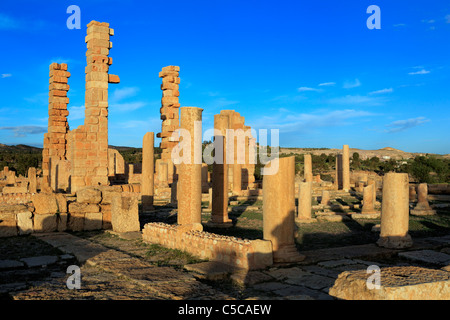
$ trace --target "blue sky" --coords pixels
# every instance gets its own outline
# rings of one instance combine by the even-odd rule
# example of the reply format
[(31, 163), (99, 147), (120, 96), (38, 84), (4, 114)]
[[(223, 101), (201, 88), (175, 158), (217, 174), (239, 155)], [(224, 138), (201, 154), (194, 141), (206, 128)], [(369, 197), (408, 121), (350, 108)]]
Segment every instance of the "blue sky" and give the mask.
[[(161, 132), (159, 113), (161, 94), (158, 72), (166, 65), (180, 65), (180, 102), (182, 106), (195, 106), (203, 108), (203, 129), (212, 128), (214, 115), (222, 109), (234, 109), (244, 116), (247, 124), (256, 129), (279, 129), (281, 147), (317, 147), (340, 148), (345, 144), (362, 149), (397, 148), (409, 152), (450, 153), (449, 125), (450, 115), (450, 2), (441, 0), (417, 1), (356, 0), (352, 1), (234, 1), (114, 1), (16, 1), (0, 3), (0, 143), (42, 146), (43, 134), (46, 130), (48, 113), (48, 69), (51, 62), (68, 63), (70, 78), (69, 122), (71, 130), (84, 123), (84, 81), (86, 24), (93, 20), (108, 22), (115, 31), (110, 57), (114, 59), (109, 73), (120, 75), (121, 83), (109, 87), (109, 144), (140, 147), (146, 131)], [(67, 7), (74, 4), (81, 8), (81, 30), (70, 30), (66, 27)], [(369, 30), (365, 24), (370, 15), (366, 11), (371, 4), (381, 8), (381, 29)]]

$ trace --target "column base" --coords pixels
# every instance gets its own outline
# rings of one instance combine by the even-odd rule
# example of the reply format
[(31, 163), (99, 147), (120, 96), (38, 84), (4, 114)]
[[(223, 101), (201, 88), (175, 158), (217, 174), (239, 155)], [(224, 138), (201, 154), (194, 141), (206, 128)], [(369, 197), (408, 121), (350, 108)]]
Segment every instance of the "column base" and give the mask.
[(273, 252), (273, 259), (274, 263), (290, 263), (303, 261), (305, 258), (305, 256), (300, 254), (297, 250), (294, 244), (290, 245), (283, 246), (274, 251)]
[(430, 208), (431, 209), (411, 209), (410, 212), (411, 215), (422, 216), (432, 215), (436, 215), (436, 211)]
[(233, 226), (232, 220), (230, 219), (226, 220), (228, 221), (220, 222), (216, 222), (210, 221), (206, 223), (206, 226), (213, 228), (228, 228)]
[(411, 247), (413, 244), (413, 242), (410, 235), (408, 234), (405, 236), (380, 236), (380, 237), (376, 244), (381, 247), (389, 248), (394, 249), (399, 249)]

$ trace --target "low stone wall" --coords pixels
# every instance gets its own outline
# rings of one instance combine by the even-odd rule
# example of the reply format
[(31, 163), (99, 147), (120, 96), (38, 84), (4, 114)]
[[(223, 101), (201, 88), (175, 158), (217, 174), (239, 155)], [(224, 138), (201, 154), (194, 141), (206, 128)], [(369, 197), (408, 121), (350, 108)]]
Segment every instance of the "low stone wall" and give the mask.
[(272, 243), (266, 240), (253, 240), (241, 239), (213, 234), (208, 232), (192, 231), (185, 232), (181, 226), (161, 223), (147, 223), (144, 227), (142, 231), (144, 241), (149, 243), (158, 244), (169, 248), (182, 250), (202, 259), (206, 259), (220, 262), (238, 268), (251, 270), (264, 268), (273, 264)]
[(90, 187), (82, 189), (77, 192), (76, 196), (72, 196), (60, 193), (45, 193), (5, 194), (0, 197), (5, 201), (0, 202), (0, 237), (16, 236), (18, 235), (43, 232), (97, 230), (102, 229), (111, 229), (112, 199), (114, 195), (122, 192), (121, 186), (100, 186), (98, 187)]
[(26, 192), (28, 193), (6, 193), (0, 194), (0, 204), (16, 205), (17, 204), (25, 204), (31, 202), (31, 200), (33, 195), (34, 194)]

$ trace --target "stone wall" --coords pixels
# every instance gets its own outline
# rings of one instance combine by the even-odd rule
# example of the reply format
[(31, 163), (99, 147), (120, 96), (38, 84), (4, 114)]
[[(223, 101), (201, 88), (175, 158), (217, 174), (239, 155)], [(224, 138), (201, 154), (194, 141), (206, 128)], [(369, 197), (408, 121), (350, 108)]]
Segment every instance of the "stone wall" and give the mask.
[(14, 205), (21, 204), (25, 204), (31, 202), (33, 194), (28, 192), (26, 193), (8, 193), (0, 194), (0, 204)]
[(0, 237), (13, 236), (37, 232), (52, 232), (69, 230), (74, 231), (111, 229), (111, 205), (113, 196), (122, 192), (122, 186), (99, 186), (81, 189), (77, 192), (76, 196), (72, 196), (60, 193), (39, 193), (9, 194), (0, 196)]
[(147, 223), (142, 230), (144, 242), (158, 244), (169, 248), (182, 250), (202, 259), (207, 259), (217, 261), (237, 268), (248, 269), (252, 270), (264, 268), (273, 264), (272, 249), (272, 245), (270, 241), (262, 240), (253, 240), (241, 239), (213, 234), (207, 232), (193, 231), (184, 232), (183, 227), (176, 225), (171, 225), (160, 223)]

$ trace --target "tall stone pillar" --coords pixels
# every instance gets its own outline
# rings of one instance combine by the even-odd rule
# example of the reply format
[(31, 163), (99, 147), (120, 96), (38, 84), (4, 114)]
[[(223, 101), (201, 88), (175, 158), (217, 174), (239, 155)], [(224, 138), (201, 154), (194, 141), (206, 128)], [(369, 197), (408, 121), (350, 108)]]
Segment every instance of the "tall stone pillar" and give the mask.
[(323, 190), (322, 192), (321, 205), (325, 205), (326, 206), (330, 205), (330, 192), (327, 190)]
[(141, 189), (142, 201), (142, 207), (144, 212), (154, 210), (153, 204), (154, 192), (154, 132), (148, 132), (143, 136), (142, 159)]
[(233, 171), (233, 189), (232, 189), (234, 194), (238, 195), (241, 193), (242, 189), (242, 164), (235, 163), (232, 165)]
[(373, 194), (373, 202), (375, 203), (377, 199), (376, 197), (377, 195), (376, 190), (377, 192), (377, 188), (376, 181), (375, 177), (371, 177), (373, 176), (369, 177), (368, 178), (367, 182), (369, 186), (370, 185), (372, 185), (373, 186), (372, 190)]
[(202, 193), (207, 193), (209, 189), (208, 174), (208, 166), (206, 163), (202, 163)]
[[(168, 162), (171, 158), (172, 149), (178, 144), (178, 139), (173, 137), (173, 133), (179, 128), (179, 106), (180, 108), (179, 99), (179, 86), (180, 82), (179, 73), (180, 69), (179, 66), (167, 66), (162, 68), (162, 70), (159, 74), (159, 76), (162, 80), (161, 90), (164, 92), (161, 101), (161, 109), (160, 109), (162, 124), (161, 132), (157, 134), (157, 138), (161, 138), (160, 146), (162, 150), (161, 159), (164, 162)], [(172, 177), (169, 177), (169, 183), (172, 183)], [(173, 174), (171, 167), (168, 171)]]
[(300, 220), (309, 220), (313, 217), (311, 216), (312, 202), (312, 182), (300, 182), (299, 185), (298, 206), (298, 210), (297, 219)]
[(266, 167), (271, 165), (274, 161), (278, 161), (278, 173), (271, 175), (264, 175), (263, 180), (263, 229), (264, 239), (272, 242), (274, 262), (295, 262), (303, 260), (304, 256), (300, 255), (296, 249), (294, 236), (295, 230), (295, 157), (287, 157), (285, 158), (277, 158), (269, 162)]
[[(197, 230), (202, 231), (203, 227), (201, 223), (201, 202), (202, 198), (201, 181), (201, 171), (202, 165), (201, 161), (202, 151), (202, 133), (201, 129), (202, 113), (203, 109), (195, 107), (183, 107), (179, 109), (181, 114), (180, 128), (186, 130), (190, 133), (190, 141), (182, 143), (190, 143), (190, 156), (189, 154), (190, 163), (184, 163), (184, 161), (179, 164), (178, 195), (178, 224), (183, 226), (188, 230)], [(185, 140), (187, 137), (183, 137)]]
[(32, 167), (31, 166), (28, 170), (28, 179), (29, 185), (28, 192), (32, 193), (36, 193), (37, 191), (37, 183), (36, 172), (36, 168)]
[(85, 77), (85, 117), (83, 125), (71, 131), (69, 136), (70, 140), (71, 183), (70, 188), (72, 193), (86, 186), (108, 185), (109, 181), (108, 174), (108, 167), (109, 163), (108, 154), (108, 92), (109, 84), (116, 84), (121, 81), (117, 75), (109, 74), (109, 69), (112, 64), (112, 58), (108, 56), (112, 45), (109, 37), (114, 35), (114, 30), (109, 27), (109, 23), (92, 21), (87, 26), (87, 35), (85, 38), (87, 48), (86, 57), (87, 65), (85, 69), (86, 76)]
[(304, 157), (304, 176), (305, 182), (311, 182), (313, 181), (312, 166), (312, 158), (311, 154), (305, 154)]
[(416, 201), (417, 194), (416, 189), (414, 185), (410, 185), (409, 188), (409, 201), (412, 202)]
[[(228, 216), (228, 176), (229, 178), (228, 170), (229, 166), (226, 162), (226, 147), (227, 143), (226, 136), (226, 130), (229, 126), (229, 117), (225, 115), (219, 114), (214, 116), (214, 128), (221, 133), (214, 137), (214, 147), (216, 151), (216, 159), (213, 164), (212, 181), (212, 206), (211, 221), (207, 224), (214, 227), (228, 227), (232, 226), (232, 221)], [(222, 150), (223, 159), (217, 159), (218, 150)]]
[(380, 239), (376, 242), (380, 246), (390, 248), (404, 248), (412, 246), (412, 239), (408, 233), (409, 225), (409, 202), (408, 173), (395, 173), (391, 172), (386, 174), (383, 178), (382, 203), (381, 224)]
[(335, 160), (336, 158), (335, 166), (336, 164), (335, 175), (336, 177), (334, 183), (335, 181), (335, 187), (337, 190), (341, 190), (343, 187), (343, 167), (342, 154), (337, 154)]
[(349, 146), (347, 145), (343, 145), (342, 158), (342, 189), (347, 192), (350, 190), (350, 167), (349, 150)]
[(431, 208), (428, 201), (428, 188), (427, 183), (422, 183), (417, 186), (417, 203), (414, 209), (411, 210), (411, 214), (416, 215), (432, 215), (436, 214), (436, 211)]
[(374, 189), (374, 184), (369, 184), (368, 186), (364, 187), (363, 192), (363, 206), (361, 212), (363, 214), (371, 214), (376, 213), (374, 206), (375, 201), (373, 189)]

